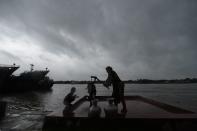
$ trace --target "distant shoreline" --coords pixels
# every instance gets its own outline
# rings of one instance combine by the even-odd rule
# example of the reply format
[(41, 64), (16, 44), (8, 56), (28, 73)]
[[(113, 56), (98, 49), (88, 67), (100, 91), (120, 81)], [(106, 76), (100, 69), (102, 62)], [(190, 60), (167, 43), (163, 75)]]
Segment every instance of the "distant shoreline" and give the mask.
[[(165, 80), (154, 80), (144, 79), (132, 80), (128, 80), (122, 81), (126, 84), (188, 84), (197, 83), (197, 78), (184, 78), (186, 79), (181, 79)], [(70, 81), (54, 81), (54, 84), (87, 84), (91, 82), (92, 81), (78, 81), (72, 80)], [(96, 81), (95, 84), (101, 84), (105, 82), (103, 81), (99, 81), (101, 82)]]

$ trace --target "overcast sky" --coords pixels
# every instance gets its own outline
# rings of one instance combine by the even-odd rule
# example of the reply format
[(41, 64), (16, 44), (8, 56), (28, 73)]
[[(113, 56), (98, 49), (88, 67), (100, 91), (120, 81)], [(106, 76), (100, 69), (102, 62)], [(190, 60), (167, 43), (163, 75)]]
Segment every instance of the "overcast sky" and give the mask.
[(47, 66), (50, 70), (49, 75), (56, 80), (89, 80), (91, 75), (96, 75), (102, 79), (106, 79), (105, 67), (110, 64), (117, 72), (122, 79), (137, 79), (141, 78), (156, 79), (169, 79), (174, 78), (197, 77), (197, 0), (0, 0), (0, 64), (9, 64), (16, 63), (22, 67), (15, 74), (29, 69), (29, 64), (33, 63), (36, 69), (43, 69)]

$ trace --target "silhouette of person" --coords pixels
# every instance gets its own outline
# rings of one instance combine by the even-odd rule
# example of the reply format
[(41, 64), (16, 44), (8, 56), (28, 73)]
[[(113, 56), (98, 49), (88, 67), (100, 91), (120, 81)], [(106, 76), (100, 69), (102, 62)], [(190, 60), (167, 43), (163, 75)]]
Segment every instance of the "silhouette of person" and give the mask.
[(117, 74), (112, 68), (113, 67), (107, 66), (106, 69), (107, 74), (108, 72), (108, 77), (104, 83), (102, 84), (106, 87), (109, 88), (110, 85), (114, 86), (113, 87), (112, 98), (113, 96), (115, 105), (119, 105), (117, 104), (121, 102), (123, 107), (124, 108), (120, 111), (123, 113), (126, 113), (127, 112), (126, 103), (124, 97), (124, 84), (121, 80)]
[(68, 106), (72, 106), (72, 104), (71, 104), (77, 97), (74, 93), (76, 92), (76, 88), (74, 87), (72, 87), (70, 91), (65, 97), (63, 103), (64, 101), (64, 105)]
[(65, 106), (65, 108), (63, 110), (63, 116), (66, 117), (74, 116), (73, 110), (72, 106)]
[(101, 112), (101, 108), (98, 106), (97, 101), (95, 98), (92, 102), (92, 106), (90, 108), (88, 113), (88, 117), (95, 117), (93, 118), (97, 117), (100, 117)]
[(105, 115), (107, 117), (116, 117), (118, 114), (118, 109), (117, 105), (116, 105), (112, 102), (114, 102), (114, 99), (109, 99), (108, 101), (108, 105), (105, 109), (104, 107)]
[(71, 103), (75, 100), (77, 96), (75, 95), (76, 89), (75, 87), (72, 87), (70, 91), (65, 97), (63, 102), (65, 106), (65, 108), (63, 110), (63, 116), (72, 116), (74, 114), (73, 111), (73, 107)]
[(88, 83), (87, 89), (88, 89), (89, 96), (90, 106), (92, 106), (92, 100), (94, 100), (96, 96), (96, 88), (93, 82), (89, 82), (91, 83)]

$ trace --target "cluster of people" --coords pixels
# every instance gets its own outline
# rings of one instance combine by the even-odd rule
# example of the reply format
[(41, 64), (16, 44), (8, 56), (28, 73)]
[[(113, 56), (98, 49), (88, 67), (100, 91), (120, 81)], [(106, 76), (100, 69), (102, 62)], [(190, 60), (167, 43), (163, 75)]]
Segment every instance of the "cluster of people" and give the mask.
[[(105, 111), (106, 117), (113, 117), (114, 115), (118, 113), (118, 104), (121, 103), (122, 103), (122, 108), (121, 112), (125, 114), (127, 111), (126, 104), (124, 96), (124, 84), (121, 80), (117, 74), (112, 68), (112, 67), (109, 66), (105, 68), (108, 74), (108, 76), (106, 80), (103, 84), (105, 87), (109, 89), (109, 85), (110, 87), (112, 84), (113, 89), (112, 96), (113, 97), (108, 100), (109, 104), (104, 110)], [(98, 101), (96, 98), (96, 88), (93, 81), (89, 83), (87, 87), (89, 95), (90, 106), (88, 116), (91, 117), (99, 117), (101, 113), (101, 109), (98, 105)], [(72, 104), (71, 104), (77, 97), (75, 94), (76, 88), (74, 87), (72, 87), (70, 92), (64, 99), (64, 103), (66, 106), (64, 110), (66, 112), (72, 111)], [(100, 81), (97, 77), (93, 76), (96, 80)]]

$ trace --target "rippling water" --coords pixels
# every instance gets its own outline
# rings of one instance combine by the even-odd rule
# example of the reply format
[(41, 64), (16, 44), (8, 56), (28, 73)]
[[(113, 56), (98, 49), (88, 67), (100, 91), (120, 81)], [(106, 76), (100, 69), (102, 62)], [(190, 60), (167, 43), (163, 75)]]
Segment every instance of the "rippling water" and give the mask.
[[(126, 84), (125, 89), (125, 95), (139, 95), (170, 104), (194, 111), (197, 111), (197, 84)], [(0, 100), (1, 99), (5, 100), (5, 101), (9, 102), (9, 109), (24, 110), (31, 110), (52, 111), (59, 109), (57, 108), (61, 108), (64, 106), (62, 102), (65, 96), (69, 91), (72, 86), (75, 86), (77, 89), (76, 95), (81, 96), (87, 95), (87, 88), (86, 90), (87, 85), (84, 84), (80, 85), (64, 85), (58, 84), (53, 86), (53, 90), (49, 92), (36, 92), (18, 93), (1, 96)], [(98, 84), (97, 86), (96, 84), (97, 90), (97, 95), (111, 95), (112, 89), (109, 90), (102, 86), (103, 85)]]

